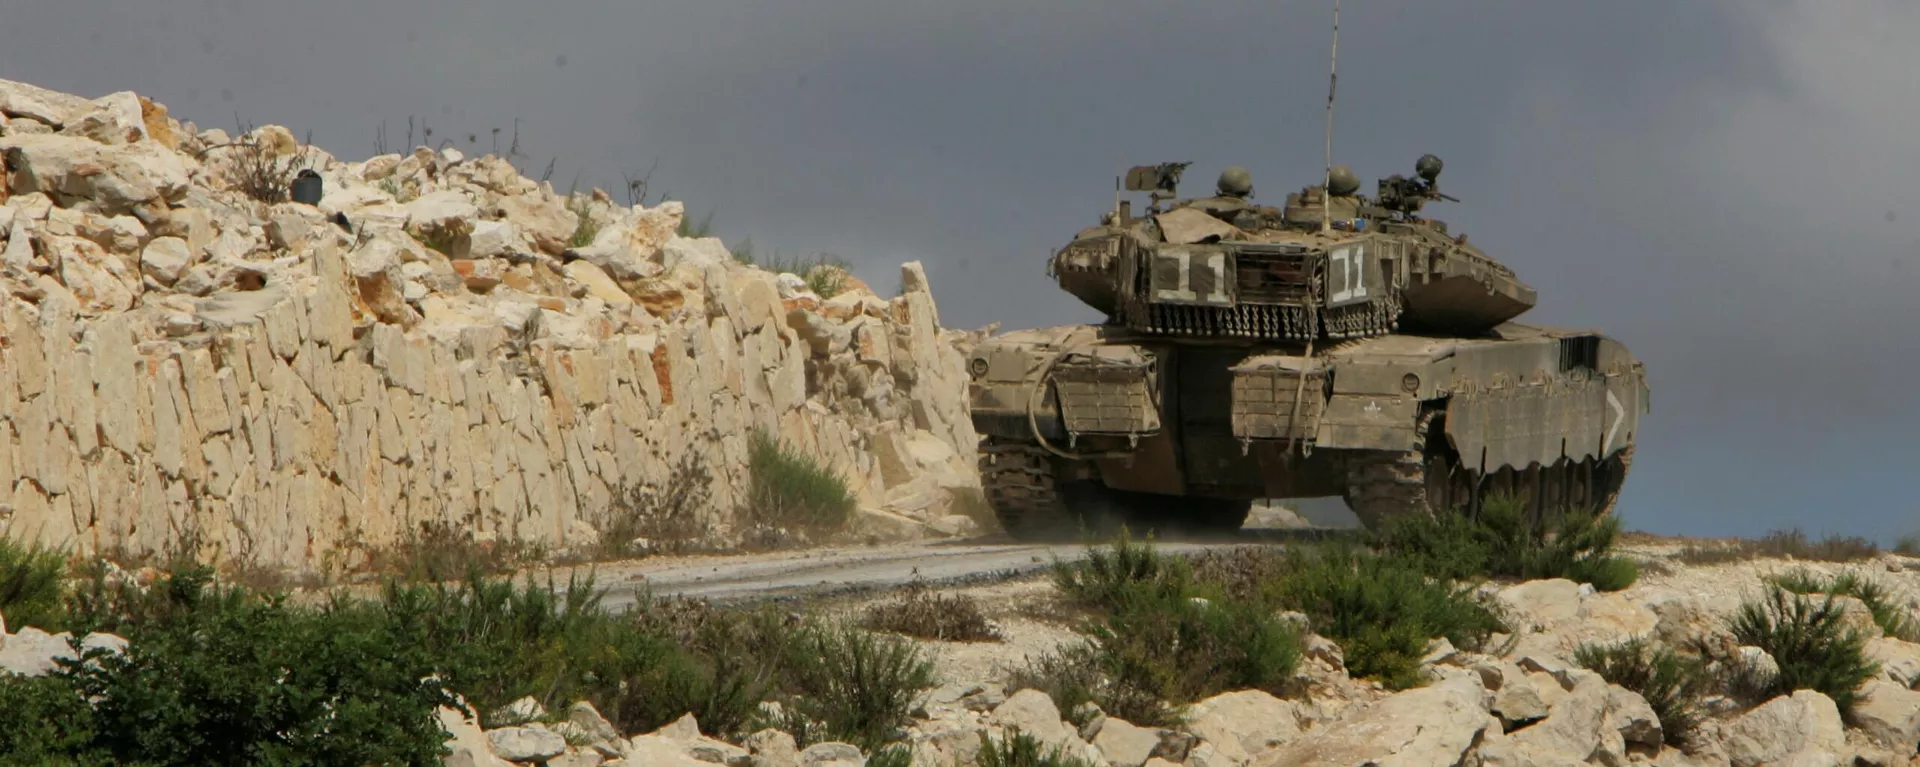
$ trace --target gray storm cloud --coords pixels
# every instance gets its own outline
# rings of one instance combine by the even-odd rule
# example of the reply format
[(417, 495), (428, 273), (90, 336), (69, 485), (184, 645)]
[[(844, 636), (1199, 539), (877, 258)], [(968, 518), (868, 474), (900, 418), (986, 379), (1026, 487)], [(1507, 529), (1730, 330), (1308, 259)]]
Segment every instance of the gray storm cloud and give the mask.
[[(613, 3), (242, 2), (238, 0), (0, 0), (0, 76), (87, 95), (135, 89), (205, 127), (283, 123), (340, 155), (369, 156), (381, 121), (395, 144), (414, 115), (463, 148), (489, 149), (494, 128), (521, 129), (524, 171), (611, 189), (657, 162), (654, 185), (761, 252), (840, 253), (884, 291), (899, 260), (926, 260), (947, 324), (1020, 326), (1096, 320), (1044, 278), (1044, 256), (1109, 205), (1114, 176), (1130, 164), (1190, 159), (1189, 190), (1203, 189), (1229, 163), (1249, 166), (1266, 201), (1311, 182), (1321, 167), (1330, 3), (989, 2)], [(1660, 533), (1754, 534), (1786, 525), (1888, 538), (1920, 527), (1903, 483), (1919, 453), (1907, 438), (1920, 424), (1907, 382), (1915, 379), (1920, 206), (1914, 190), (1920, 57), (1902, 43), (1920, 34), (1920, 7), (1885, 0), (1566, 4), (1479, 0), (1443, 4), (1348, 1), (1343, 5), (1336, 155), (1367, 179), (1406, 170), (1426, 151), (1446, 158), (1445, 188), (1465, 201), (1433, 211), (1510, 263), (1543, 294), (1535, 321), (1596, 327), (1616, 334), (1648, 360), (1655, 406), (1622, 508), (1629, 525)]]

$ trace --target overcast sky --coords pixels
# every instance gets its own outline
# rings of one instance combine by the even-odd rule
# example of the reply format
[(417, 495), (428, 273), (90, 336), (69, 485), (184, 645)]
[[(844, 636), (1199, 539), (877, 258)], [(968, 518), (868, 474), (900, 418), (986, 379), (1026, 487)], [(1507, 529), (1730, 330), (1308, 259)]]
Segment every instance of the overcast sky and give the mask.
[[(758, 252), (839, 253), (883, 293), (895, 288), (899, 261), (925, 261), (948, 326), (1056, 324), (1097, 320), (1044, 277), (1046, 255), (1111, 205), (1113, 178), (1128, 165), (1191, 160), (1186, 190), (1203, 193), (1226, 164), (1251, 168), (1260, 200), (1272, 203), (1313, 180), (1322, 163), (1331, 2), (1100, 0), (924, 2), (918, 0), (430, 2), (409, 0), (0, 0), (0, 76), (89, 96), (134, 89), (204, 127), (281, 123), (348, 160), (372, 155), (381, 122), (396, 148), (412, 115), (467, 149), (520, 128), (523, 172), (612, 189), (657, 162), (653, 186), (706, 215), (730, 242), (750, 237)], [(1365, 180), (1407, 171), (1427, 151), (1447, 161), (1441, 186), (1464, 201), (1429, 210), (1515, 268), (1542, 296), (1528, 320), (1605, 329), (1648, 362), (1653, 403), (1621, 510), (1629, 527), (1671, 534), (1756, 535), (1785, 526), (1890, 539), (1920, 529), (1914, 490), (1920, 413), (1910, 391), (1920, 379), (1920, 175), (1919, 4), (1889, 0), (1618, 0), (1607, 2), (1349, 0), (1342, 5), (1335, 155)]]

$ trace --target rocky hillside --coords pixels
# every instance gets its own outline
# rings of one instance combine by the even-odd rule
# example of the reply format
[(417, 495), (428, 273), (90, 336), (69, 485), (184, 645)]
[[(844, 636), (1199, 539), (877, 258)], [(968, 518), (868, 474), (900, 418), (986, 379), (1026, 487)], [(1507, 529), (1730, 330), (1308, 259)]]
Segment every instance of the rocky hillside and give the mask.
[[(1332, 619), (1289, 612), (1278, 617), (1295, 646), (1266, 685), (1212, 690), (1163, 717), (1120, 692), (1123, 685), (1153, 685), (1190, 674), (1134, 659), (1083, 676), (1034, 665), (1086, 640), (1084, 616), (1054, 582), (1031, 580), (813, 606), (811, 616), (860, 622), (883, 637), (900, 630), (912, 635), (927, 671), (880, 644), (844, 658), (846, 680), (820, 691), (828, 720), (795, 728), (779, 700), (764, 700), (749, 720), (711, 701), (696, 704), (735, 723), (709, 727), (680, 707), (657, 711), (666, 726), (626, 732), (583, 698), (498, 700), (469, 712), (439, 707), (447, 765), (501, 767), (516, 765), (644, 767), (881, 767), (1287, 767), (1583, 765), (1874, 767), (1920, 764), (1920, 623), (1920, 559), (1864, 551), (1836, 563), (1769, 556), (1703, 557), (1667, 542), (1629, 547), (1645, 573), (1635, 584), (1610, 592), (1561, 578), (1483, 583), (1458, 596), (1493, 608), (1505, 628), (1465, 648), (1436, 637), (1411, 666), (1416, 676), (1389, 684), (1375, 673), (1390, 625), (1349, 638), (1357, 611)], [(0, 691), (8, 673), (48, 675), (54, 656), (73, 657), (65, 638), (26, 627), (10, 636), (0, 627)], [(832, 737), (838, 716), (882, 724), (864, 749)], [(120, 637), (93, 633), (81, 646), (126, 653)], [(1159, 663), (1180, 664), (1191, 650), (1156, 644)], [(1203, 600), (1189, 606), (1200, 615), (1233, 607)], [(1195, 626), (1182, 641), (1206, 642), (1214, 629)], [(1131, 579), (1167, 566), (1137, 559)], [(1226, 647), (1216, 663), (1233, 665), (1243, 647)], [(1027, 761), (1005, 759), (1027, 738)], [(1090, 689), (1059, 682), (1106, 678)], [(642, 698), (675, 695), (665, 683)], [(934, 624), (946, 631), (942, 640), (924, 636)], [(1102, 642), (1119, 647), (1129, 638), (1109, 635)], [(633, 699), (600, 695), (603, 706)], [(801, 633), (791, 616), (782, 631)], [(1411, 610), (1397, 620), (1426, 620)]]
[[(562, 549), (593, 543), (616, 501), (687, 495), (672, 479), (695, 478), (708, 500), (682, 529), (738, 540), (752, 431), (771, 433), (850, 478), (864, 516), (894, 532), (962, 531), (970, 522), (951, 510), (976, 490), (974, 436), (964, 410), (963, 334), (943, 330), (923, 271), (913, 262), (901, 267), (901, 295), (883, 298), (842, 270), (786, 275), (738, 262), (718, 239), (683, 236), (683, 205), (619, 206), (603, 192), (564, 196), (499, 158), (424, 147), (349, 163), (298, 141), (287, 128), (270, 125), (236, 136), (179, 122), (161, 105), (126, 91), (91, 100), (0, 80), (0, 532), (10, 537), (140, 554), (187, 541), (214, 555), (306, 569), (341, 560), (435, 521), (491, 539), (523, 539)], [(321, 183), (317, 205), (289, 200), (289, 184), (309, 169)]]

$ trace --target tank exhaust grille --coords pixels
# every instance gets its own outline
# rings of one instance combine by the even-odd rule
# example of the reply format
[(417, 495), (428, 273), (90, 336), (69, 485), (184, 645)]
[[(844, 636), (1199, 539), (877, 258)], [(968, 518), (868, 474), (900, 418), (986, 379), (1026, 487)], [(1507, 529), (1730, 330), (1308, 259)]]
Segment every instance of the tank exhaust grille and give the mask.
[(1570, 371), (1579, 368), (1598, 370), (1598, 360), (1599, 338), (1591, 336), (1583, 336), (1560, 339), (1560, 368), (1562, 372)]

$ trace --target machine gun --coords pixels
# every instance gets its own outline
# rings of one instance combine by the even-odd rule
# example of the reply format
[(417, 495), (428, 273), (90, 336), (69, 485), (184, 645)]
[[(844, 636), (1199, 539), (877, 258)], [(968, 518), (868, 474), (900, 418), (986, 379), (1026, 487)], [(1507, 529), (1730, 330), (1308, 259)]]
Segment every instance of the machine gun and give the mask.
[(1442, 161), (1436, 156), (1429, 154), (1422, 156), (1416, 163), (1417, 178), (1409, 179), (1398, 174), (1379, 180), (1377, 205), (1381, 208), (1406, 216), (1413, 216), (1429, 200), (1442, 200), (1458, 202), (1457, 198), (1442, 193), (1438, 190), (1437, 179), (1443, 167)]
[(1130, 169), (1126, 177), (1126, 188), (1131, 191), (1150, 191), (1150, 210), (1158, 212), (1160, 202), (1175, 199), (1177, 187), (1182, 173), (1192, 162), (1178, 162), (1176, 163), (1163, 163), (1151, 166), (1137, 166)]

